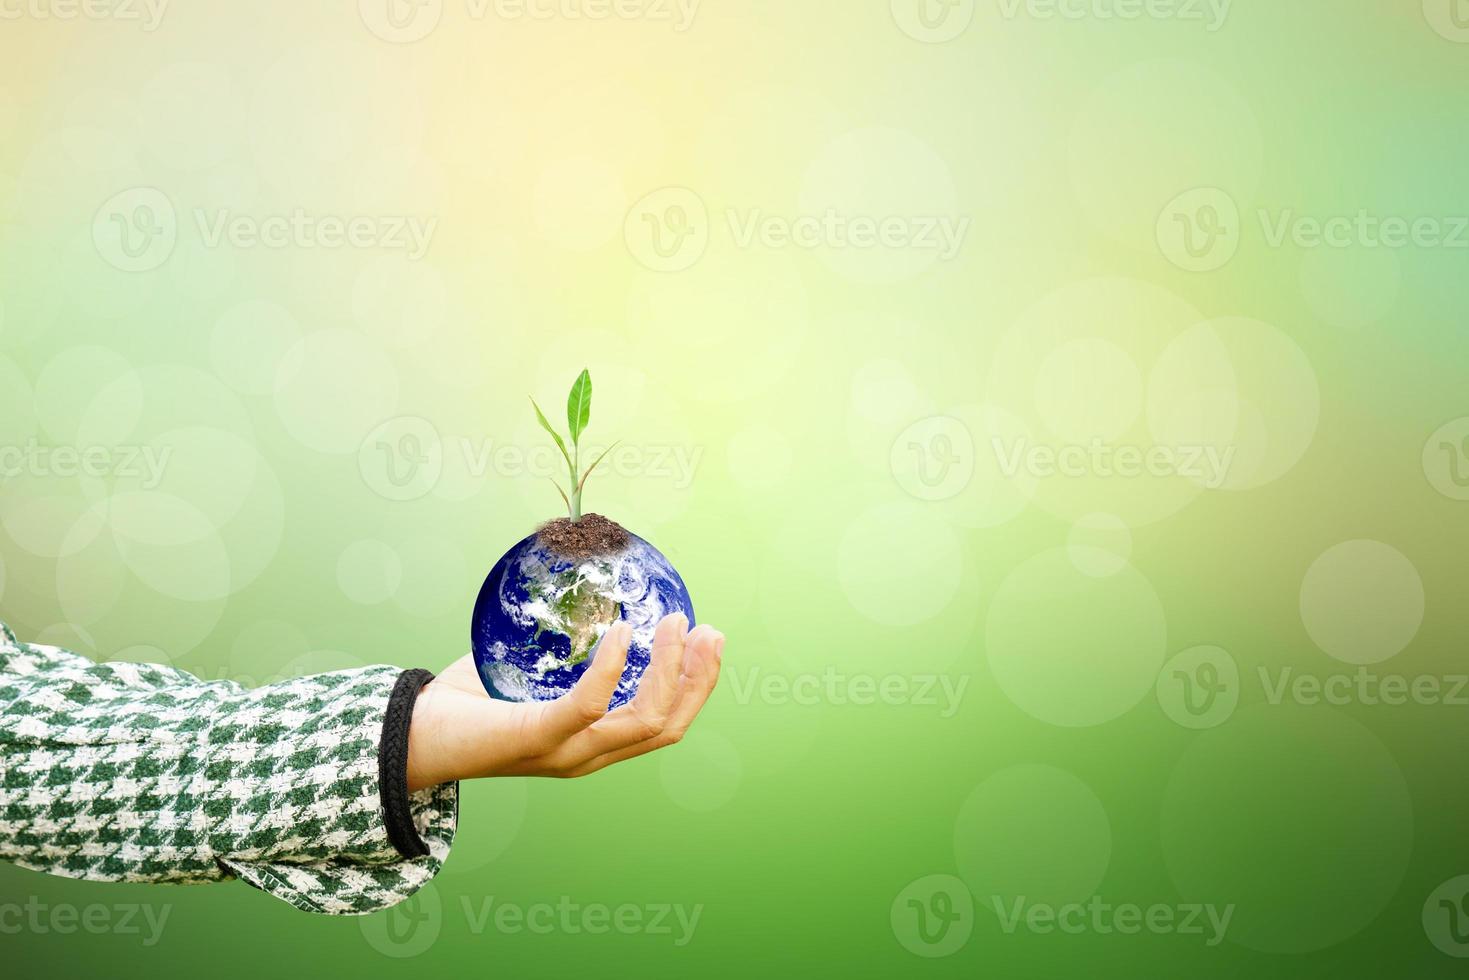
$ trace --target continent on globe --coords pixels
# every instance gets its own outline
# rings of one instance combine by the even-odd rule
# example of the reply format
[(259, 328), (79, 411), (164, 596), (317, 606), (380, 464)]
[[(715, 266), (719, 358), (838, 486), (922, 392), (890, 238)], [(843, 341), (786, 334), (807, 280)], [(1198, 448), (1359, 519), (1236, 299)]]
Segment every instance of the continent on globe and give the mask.
[[(537, 618), (537, 641), (544, 630), (565, 635), (570, 639), (571, 654), (566, 663), (570, 666), (580, 663), (588, 658), (606, 627), (602, 625), (616, 620), (622, 612), (622, 603), (598, 591), (587, 573), (579, 566), (553, 574), (548, 583), (537, 583), (532, 586), (534, 599), (549, 606), (549, 612)], [(599, 572), (606, 574), (612, 571), (604, 562)]]

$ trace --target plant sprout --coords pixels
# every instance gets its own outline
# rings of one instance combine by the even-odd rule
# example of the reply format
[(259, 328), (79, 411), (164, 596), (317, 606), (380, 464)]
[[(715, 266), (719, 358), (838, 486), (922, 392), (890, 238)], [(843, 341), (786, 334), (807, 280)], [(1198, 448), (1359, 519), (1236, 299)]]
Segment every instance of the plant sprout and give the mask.
[(552, 426), (533, 398), (531, 399), (539, 424), (551, 435), (567, 464), (571, 489), (570, 494), (551, 478), (567, 507), (570, 518), (574, 523), (582, 517), (582, 495), (585, 482), (595, 468), (618, 443), (611, 445), (599, 455), (584, 472), (579, 473), (580, 439), (589, 422), (592, 385), (588, 370), (584, 369), (574, 383), (568, 396), (567, 411), (571, 447), (568, 451), (567, 442)]

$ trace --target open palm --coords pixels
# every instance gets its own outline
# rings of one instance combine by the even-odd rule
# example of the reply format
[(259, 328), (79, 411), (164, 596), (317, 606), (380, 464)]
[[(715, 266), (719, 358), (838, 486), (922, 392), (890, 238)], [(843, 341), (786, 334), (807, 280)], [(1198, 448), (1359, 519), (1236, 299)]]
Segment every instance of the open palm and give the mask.
[(415, 705), (409, 744), (408, 782), (410, 791), (457, 779), (517, 775), (577, 777), (678, 742), (706, 702), (718, 679), (724, 642), (722, 633), (704, 624), (691, 630), (683, 614), (665, 616), (656, 629), (650, 662), (633, 700), (613, 711), (606, 710), (626, 664), (631, 628), (625, 623), (614, 624), (602, 638), (583, 676), (566, 696), (550, 702), (512, 703), (488, 697), (471, 655), (456, 660), (423, 689)]

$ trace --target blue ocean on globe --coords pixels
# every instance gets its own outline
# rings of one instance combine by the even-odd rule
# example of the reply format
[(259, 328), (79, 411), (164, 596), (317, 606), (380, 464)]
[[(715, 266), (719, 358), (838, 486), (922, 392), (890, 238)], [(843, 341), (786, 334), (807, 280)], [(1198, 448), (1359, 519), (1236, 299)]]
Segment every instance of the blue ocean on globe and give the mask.
[(552, 700), (567, 693), (584, 672), (599, 639), (619, 619), (632, 625), (632, 638), (625, 670), (608, 707), (616, 708), (631, 699), (649, 662), (656, 625), (664, 616), (682, 611), (694, 625), (693, 603), (683, 580), (664, 555), (643, 539), (630, 534), (627, 546), (614, 554), (582, 559), (567, 559), (541, 545), (533, 533), (500, 558), (484, 582), (475, 607), (471, 631), (472, 648), (480, 676), (491, 697), (516, 702)]

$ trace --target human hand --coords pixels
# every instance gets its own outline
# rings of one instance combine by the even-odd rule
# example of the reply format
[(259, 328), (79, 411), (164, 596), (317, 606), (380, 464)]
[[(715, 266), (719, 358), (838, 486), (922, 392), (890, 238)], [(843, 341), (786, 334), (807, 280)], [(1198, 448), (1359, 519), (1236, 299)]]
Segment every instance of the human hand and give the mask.
[(409, 735), (408, 788), (413, 791), (453, 780), (494, 776), (578, 777), (680, 741), (717, 683), (725, 636), (706, 624), (689, 630), (687, 618), (679, 614), (665, 617), (656, 628), (650, 663), (632, 701), (608, 713), (607, 708), (625, 666), (632, 629), (625, 623), (614, 624), (602, 638), (583, 676), (566, 696), (549, 702), (515, 703), (492, 699), (484, 689), (472, 656), (462, 657), (423, 688), (415, 704)]

